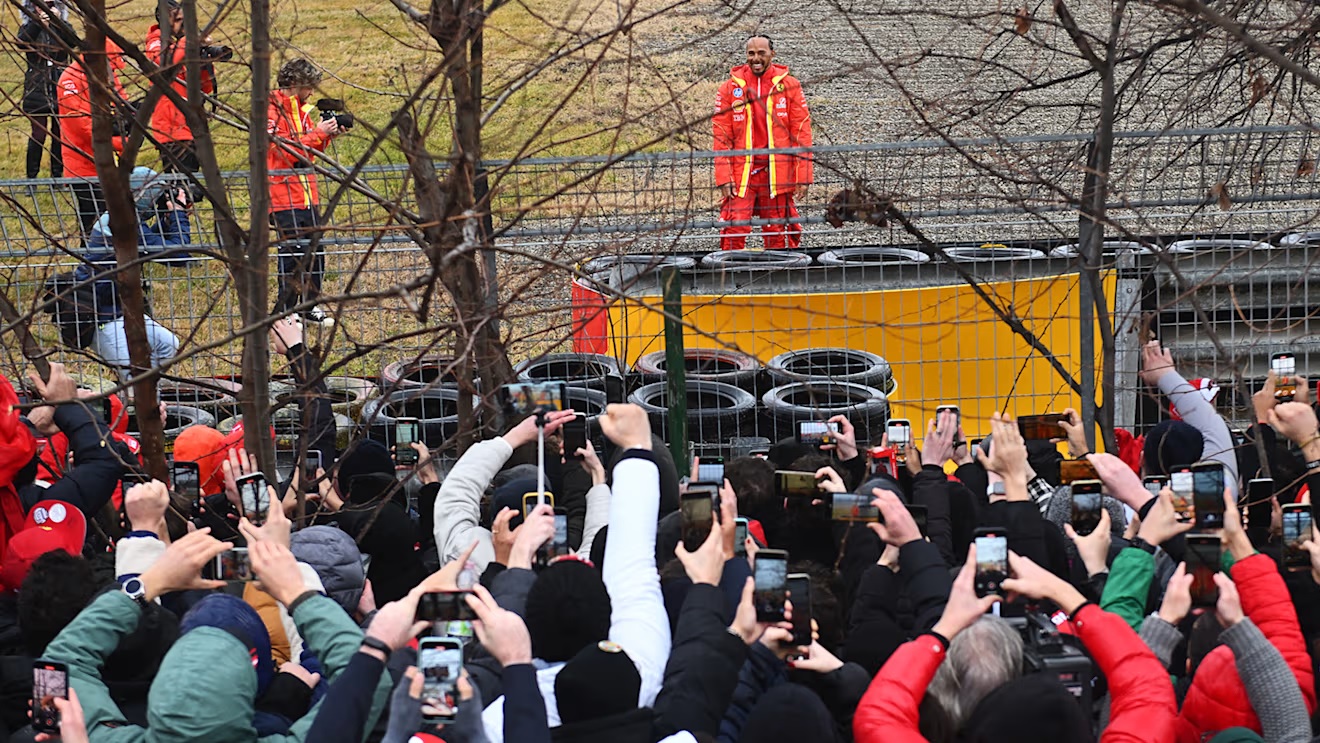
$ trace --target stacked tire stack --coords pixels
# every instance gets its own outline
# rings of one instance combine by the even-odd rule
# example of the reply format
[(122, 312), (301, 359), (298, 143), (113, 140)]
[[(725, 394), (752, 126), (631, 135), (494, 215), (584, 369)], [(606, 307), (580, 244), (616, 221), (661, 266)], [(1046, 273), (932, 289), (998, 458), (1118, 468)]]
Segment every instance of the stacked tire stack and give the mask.
[(616, 359), (608, 355), (591, 353), (552, 353), (524, 361), (515, 366), (515, 373), (519, 381), (534, 382), (562, 381), (566, 383), (566, 404), (586, 418), (588, 435), (599, 452), (604, 444), (598, 421), (610, 398), (623, 399), (624, 372)]
[[(689, 441), (721, 444), (732, 438), (753, 434), (756, 402), (755, 391), (762, 364), (756, 359), (744, 353), (722, 349), (688, 348), (684, 353), (687, 395), (687, 425)], [(654, 430), (667, 440), (669, 411), (666, 352), (658, 351), (641, 356), (634, 365), (634, 370), (644, 383), (630, 395), (629, 402), (637, 404), (648, 412)]]
[(811, 348), (778, 355), (769, 361), (766, 369), (773, 385), (762, 397), (763, 408), (762, 433), (773, 441), (794, 436), (799, 421), (822, 421), (836, 415), (846, 415), (856, 428), (858, 441), (879, 441), (889, 414), (889, 397), (898, 389), (890, 365), (881, 357), (872, 353), (845, 348)]

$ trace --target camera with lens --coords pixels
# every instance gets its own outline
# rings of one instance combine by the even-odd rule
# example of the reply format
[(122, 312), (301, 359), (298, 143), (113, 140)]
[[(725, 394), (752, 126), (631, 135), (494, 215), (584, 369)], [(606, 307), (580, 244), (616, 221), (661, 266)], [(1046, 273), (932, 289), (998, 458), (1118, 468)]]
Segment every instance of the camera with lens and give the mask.
[(355, 117), (350, 113), (346, 112), (344, 103), (341, 99), (323, 98), (317, 102), (316, 106), (320, 112), (322, 121), (335, 120), (340, 130), (349, 130), (355, 125)]
[(225, 45), (216, 45), (213, 44), (201, 46), (200, 50), (201, 58), (209, 62), (223, 62), (232, 59), (233, 55), (233, 50), (229, 47)]
[(1037, 611), (1028, 611), (1026, 616), (1005, 618), (1009, 623), (1019, 630), (1024, 642), (1024, 674), (1043, 673), (1056, 677), (1067, 691), (1076, 699), (1083, 710), (1090, 713), (1095, 695), (1096, 674), (1092, 660), (1079, 645), (1079, 641), (1075, 638), (1061, 634), (1048, 616)]

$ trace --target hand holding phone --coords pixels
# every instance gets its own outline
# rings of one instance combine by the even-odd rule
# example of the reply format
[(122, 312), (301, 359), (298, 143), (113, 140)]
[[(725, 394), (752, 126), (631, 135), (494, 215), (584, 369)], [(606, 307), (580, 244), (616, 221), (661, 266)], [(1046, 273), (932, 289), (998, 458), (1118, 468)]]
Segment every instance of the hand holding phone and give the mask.
[(771, 623), (783, 621), (787, 588), (787, 554), (784, 550), (762, 549), (756, 553), (753, 578), (754, 582), (753, 601), (756, 611), (758, 622)]
[(976, 556), (975, 591), (979, 598), (999, 593), (1003, 581), (1009, 577), (1008, 546), (1004, 530), (999, 528), (977, 529), (975, 538)]
[(254, 526), (261, 526), (265, 521), (270, 508), (270, 497), (268, 487), (263, 473), (255, 472), (235, 479), (235, 484), (238, 489), (241, 512)]
[(395, 463), (400, 466), (412, 466), (418, 463), (418, 452), (410, 446), (414, 442), (419, 441), (419, 423), (417, 418), (396, 418), (394, 432), (394, 448), (393, 453)]
[(60, 731), (60, 714), (54, 699), (69, 699), (68, 669), (65, 663), (41, 659), (33, 662), (32, 713), (32, 727), (34, 731), (58, 735)]
[(458, 703), (457, 682), (461, 674), (463, 662), (461, 641), (451, 637), (426, 637), (420, 641), (418, 655), (418, 670), (423, 677), (422, 702), (422, 719), (430, 723), (450, 721), (456, 717)]
[(1270, 367), (1276, 378), (1275, 387), (1275, 402), (1289, 402), (1293, 400), (1296, 394), (1296, 388), (1293, 378), (1296, 374), (1295, 355), (1291, 353), (1286, 352), (1273, 354), (1271, 358)]
[(815, 447), (835, 443), (836, 438), (840, 431), (840, 427), (838, 423), (830, 421), (799, 421), (797, 425), (797, 439), (800, 444)]

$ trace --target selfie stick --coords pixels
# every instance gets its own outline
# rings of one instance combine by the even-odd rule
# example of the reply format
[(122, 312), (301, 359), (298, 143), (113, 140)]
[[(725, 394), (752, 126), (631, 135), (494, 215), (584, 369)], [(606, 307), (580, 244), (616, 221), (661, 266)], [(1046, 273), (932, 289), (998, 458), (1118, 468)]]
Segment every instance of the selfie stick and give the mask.
[(544, 504), (545, 463), (544, 441), (545, 415), (543, 410), (538, 410), (536, 414), (536, 422), (538, 433), (538, 470), (537, 493), (537, 506)]

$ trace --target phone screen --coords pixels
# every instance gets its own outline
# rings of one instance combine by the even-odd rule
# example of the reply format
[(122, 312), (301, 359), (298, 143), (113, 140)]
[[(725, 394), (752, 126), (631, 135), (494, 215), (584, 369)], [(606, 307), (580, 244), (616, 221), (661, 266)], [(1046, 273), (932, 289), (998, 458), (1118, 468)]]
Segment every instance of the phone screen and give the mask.
[(236, 547), (215, 556), (212, 572), (216, 579), (231, 582), (249, 582), (256, 579), (252, 567), (247, 548), (243, 547)]
[(1098, 481), (1076, 481), (1072, 490), (1072, 501), (1070, 522), (1077, 534), (1084, 536), (1092, 533), (1099, 525), (1101, 516), (1102, 498)]
[(710, 535), (713, 523), (713, 495), (704, 489), (695, 491), (690, 490), (682, 496), (680, 503), (681, 534), (684, 547), (690, 552), (696, 552)]
[(1219, 571), (1221, 543), (1218, 537), (1207, 535), (1187, 535), (1186, 540), (1187, 552), (1186, 556), (1187, 570), (1193, 577), (1191, 592), (1193, 604), (1199, 606), (1213, 606), (1218, 600), (1218, 589), (1212, 577)]
[(1271, 360), (1271, 369), (1276, 377), (1275, 397), (1277, 402), (1285, 402), (1292, 401), (1296, 393), (1296, 387), (1292, 380), (1284, 378), (1295, 376), (1296, 372), (1295, 358), (1293, 354), (1287, 353), (1274, 354)]
[(1158, 497), (1162, 489), (1168, 485), (1168, 478), (1163, 476), (1146, 476), (1143, 481), (1146, 490), (1153, 495)]
[(269, 495), (264, 475), (259, 472), (239, 478), (236, 483), (239, 493), (244, 516), (255, 525), (263, 524), (270, 506)]
[(993, 535), (977, 536), (975, 540), (977, 563), (975, 583), (977, 596), (985, 596), (998, 592), (1001, 583), (1008, 575), (1008, 547), (1006, 537)]
[(400, 465), (412, 465), (418, 462), (418, 454), (410, 445), (418, 440), (418, 424), (416, 419), (409, 418), (405, 419), (396, 419), (395, 434), (395, 462)]
[(429, 638), (422, 642), (418, 656), (418, 666), (423, 678), (422, 701), (423, 720), (452, 719), (457, 715), (457, 694), (456, 685), (463, 665), (462, 648), (458, 640)]
[(547, 565), (550, 560), (567, 555), (571, 553), (568, 540), (568, 521), (567, 514), (558, 509), (554, 515), (554, 535), (548, 543), (541, 548), (544, 553), (544, 561)]
[(1269, 478), (1259, 478), (1251, 480), (1248, 484), (1248, 495), (1246, 504), (1247, 526), (1254, 530), (1269, 530), (1272, 520), (1272, 500), (1274, 489), (1274, 480)]
[(724, 480), (724, 465), (722, 461), (707, 462), (704, 458), (698, 464), (696, 476), (696, 480), (700, 482), (722, 484)]
[(68, 674), (66, 664), (42, 660), (36, 660), (33, 665), (32, 720), (33, 729), (39, 732), (59, 734), (60, 714), (54, 703), (55, 698), (68, 699)]
[(1214, 464), (1197, 465), (1193, 469), (1194, 491), (1194, 507), (1197, 526), (1203, 529), (1216, 529), (1224, 527), (1224, 483), (1222, 466), (1215, 462)]
[(812, 640), (812, 610), (810, 577), (805, 574), (795, 574), (787, 576), (786, 583), (788, 598), (792, 605), (792, 630), (793, 636), (789, 643), (794, 646), (810, 647)]
[(911, 429), (910, 422), (903, 420), (890, 420), (887, 425), (886, 430), (889, 446), (900, 449), (908, 445), (911, 440)]
[(1311, 537), (1312, 514), (1306, 505), (1291, 505), (1283, 508), (1282, 525), (1284, 548), (1284, 566), (1291, 568), (1310, 566), (1310, 556), (1304, 545)]
[(735, 529), (734, 552), (735, 556), (746, 556), (746, 551), (745, 543), (749, 534), (748, 527), (748, 519), (740, 517), (735, 522)]
[(814, 472), (776, 471), (776, 494), (781, 497), (801, 498), (818, 496), (820, 493)]
[(579, 415), (564, 423), (562, 427), (563, 443), (563, 450), (565, 458), (578, 458), (577, 451), (586, 448), (587, 436), (587, 425), (585, 416)]
[[(146, 473), (130, 469), (125, 471), (121, 477), (121, 496), (126, 496), (129, 490), (136, 485), (151, 482), (151, 477)], [(73, 453), (71, 449), (70, 456)]]
[(1088, 480), (1099, 479), (1094, 467), (1088, 459), (1078, 459), (1074, 460), (1060, 460), (1060, 478), (1061, 484), (1069, 484), (1077, 480)]
[(1064, 419), (1062, 414), (1053, 413), (1052, 414), (1021, 416), (1018, 420), (1020, 432), (1024, 439), (1030, 441), (1047, 441), (1065, 436), (1064, 431), (1059, 425), (1059, 421)]
[(880, 522), (880, 517), (879, 509), (871, 503), (872, 497), (847, 493), (837, 493), (832, 495), (832, 519), (836, 521), (853, 522)]
[(552, 382), (520, 382), (507, 385), (502, 388), (506, 406), (519, 415), (526, 416), (560, 410), (564, 410), (565, 383), (557, 381)]
[(832, 443), (833, 436), (839, 432), (839, 425), (833, 422), (819, 421), (800, 421), (797, 425), (798, 441), (803, 444), (812, 445), (820, 445)]
[(777, 622), (783, 620), (787, 572), (787, 554), (779, 550), (762, 550), (757, 553), (754, 569), (754, 602), (759, 622)]
[(473, 595), (472, 590), (458, 590), (452, 591), (431, 592), (420, 594), (415, 617), (416, 621), (437, 622), (470, 621), (476, 619), (476, 615), (466, 601), (467, 596)]
[(175, 493), (194, 501), (201, 497), (199, 477), (199, 466), (194, 462), (173, 462), (171, 476)]
[(1173, 503), (1175, 511), (1179, 516), (1180, 520), (1189, 520), (1194, 506), (1194, 479), (1193, 474), (1189, 469), (1170, 473), (1169, 487), (1173, 494)]

